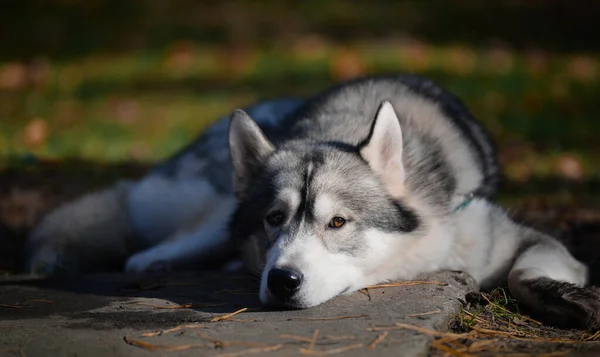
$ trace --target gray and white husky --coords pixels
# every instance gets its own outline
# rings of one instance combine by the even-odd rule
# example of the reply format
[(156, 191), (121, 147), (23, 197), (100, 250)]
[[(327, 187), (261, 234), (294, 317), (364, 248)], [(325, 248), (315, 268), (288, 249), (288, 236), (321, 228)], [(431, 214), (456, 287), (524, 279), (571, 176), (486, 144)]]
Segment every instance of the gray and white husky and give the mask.
[(459, 100), (429, 80), (413, 75), (396, 76), (363, 78), (334, 87), (310, 99), (280, 99), (260, 103), (222, 119), (189, 146), (136, 182), (122, 182), (104, 191), (87, 195), (48, 214), (30, 236), (29, 270), (51, 273), (61, 269), (85, 271), (105, 267), (108, 262), (126, 261), (124, 270), (133, 271), (187, 267), (236, 250), (248, 270), (261, 276), (260, 299), (266, 305), (299, 308), (313, 307), (339, 295), (378, 283), (412, 278), (418, 274), (443, 270), (468, 271), (484, 290), (507, 284), (518, 301), (546, 321), (555, 324), (600, 327), (600, 293), (588, 286), (588, 270), (557, 239), (515, 223), (503, 210), (489, 201), (497, 188), (499, 171), (493, 146), (485, 132)]

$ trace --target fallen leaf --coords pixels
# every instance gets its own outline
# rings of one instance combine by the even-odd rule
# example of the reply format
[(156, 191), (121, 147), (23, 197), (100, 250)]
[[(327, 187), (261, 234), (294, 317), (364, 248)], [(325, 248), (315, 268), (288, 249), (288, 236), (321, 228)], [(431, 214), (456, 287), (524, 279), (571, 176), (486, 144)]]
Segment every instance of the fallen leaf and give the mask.
[(42, 118), (34, 118), (26, 125), (23, 131), (25, 145), (30, 148), (34, 148), (43, 145), (46, 141), (48, 134), (48, 125), (46, 121)]

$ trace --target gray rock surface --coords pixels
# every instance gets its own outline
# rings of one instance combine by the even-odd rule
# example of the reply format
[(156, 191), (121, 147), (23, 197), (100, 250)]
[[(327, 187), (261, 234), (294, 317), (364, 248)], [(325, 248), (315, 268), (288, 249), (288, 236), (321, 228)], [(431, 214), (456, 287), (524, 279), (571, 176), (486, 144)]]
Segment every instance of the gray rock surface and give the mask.
[[(340, 356), (428, 356), (430, 337), (407, 329), (392, 329), (373, 351), (365, 348), (384, 331), (369, 331), (373, 327), (392, 326), (396, 323), (415, 325), (434, 330), (446, 330), (448, 321), (459, 311), (464, 294), (476, 289), (473, 279), (464, 273), (443, 272), (418, 278), (445, 283), (370, 289), (369, 296), (359, 292), (339, 297), (320, 306), (305, 310), (283, 311), (268, 311), (261, 308), (257, 298), (256, 282), (249, 276), (214, 272), (163, 275), (93, 275), (78, 277), (43, 279), (32, 279), (17, 276), (0, 282), (0, 356), (170, 356), (211, 356), (223, 354), (234, 357), (236, 352), (256, 348), (241, 355), (294, 356), (302, 355), (300, 348), (310, 349), (310, 343), (281, 335), (293, 335), (311, 339), (317, 328), (319, 332), (314, 351), (338, 352)], [(211, 322), (213, 318), (241, 309), (249, 309), (230, 320)], [(227, 342), (245, 342), (249, 345), (217, 347), (205, 337)], [(153, 351), (126, 343), (126, 338), (160, 347)], [(190, 323), (196, 328), (183, 328), (170, 332), (164, 330)], [(264, 351), (260, 344), (279, 347), (273, 351)], [(156, 336), (142, 336), (154, 332)]]

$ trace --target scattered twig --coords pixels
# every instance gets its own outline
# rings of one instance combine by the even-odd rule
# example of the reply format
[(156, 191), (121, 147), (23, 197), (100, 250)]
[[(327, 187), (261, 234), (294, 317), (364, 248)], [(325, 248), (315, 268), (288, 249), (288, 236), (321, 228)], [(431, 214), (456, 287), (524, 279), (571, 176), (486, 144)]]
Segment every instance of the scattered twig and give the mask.
[(189, 328), (190, 329), (201, 328), (205, 328), (205, 325), (199, 324), (184, 324), (186, 325), (182, 325), (171, 328), (166, 330), (154, 332), (143, 333), (141, 336), (145, 337), (149, 337), (161, 335), (180, 330)]
[(205, 339), (213, 343), (215, 347), (222, 347), (224, 346), (224, 342), (220, 340), (214, 339), (206, 335), (199, 331), (196, 331), (196, 334)]
[[(434, 337), (453, 337), (456, 339), (466, 339), (471, 340), (477, 338), (471, 332), (458, 334), (449, 332), (442, 332), (428, 329), (414, 325), (400, 323), (396, 323), (393, 327), (387, 327), (371, 328), (366, 330), (373, 331), (382, 331), (398, 329), (407, 329), (411, 330)], [(583, 343), (579, 340), (567, 339), (555, 339), (536, 337), (524, 337), (515, 333), (500, 331), (486, 329), (474, 327), (472, 331), (492, 335), (498, 335), (529, 342), (538, 342), (555, 343), (566, 344)]]
[(287, 320), (289, 321), (295, 320), (304, 321), (321, 321), (336, 320), (347, 319), (366, 318), (370, 318), (370, 316), (366, 315), (362, 314), (364, 315), (353, 315), (343, 316), (327, 317), (319, 318), (303, 317), (291, 318)]
[(241, 309), (236, 311), (232, 313), (221, 316), (216, 317), (211, 320), (211, 322), (215, 322), (222, 321), (226, 320), (240, 313), (244, 312), (249, 309), (247, 308), (243, 308)]
[(232, 346), (244, 347), (251, 348), (262, 348), (269, 347), (269, 345), (264, 343), (253, 342), (235, 341), (223, 341), (223, 347)]
[(366, 296), (367, 296), (368, 300), (371, 301), (372, 299), (368, 288), (364, 288), (359, 290), (358, 291), (358, 292)]
[(332, 355), (341, 353), (360, 348), (364, 347), (364, 344), (360, 343), (356, 344), (338, 348), (326, 350), (312, 350), (301, 348), (300, 351), (302, 354), (313, 355), (321, 356), (328, 355)]
[(432, 347), (444, 352), (447, 354), (454, 356), (461, 357), (474, 357), (475, 355), (463, 352), (452, 348), (436, 341), (432, 342)]
[(18, 309), (20, 309), (24, 306), (12, 305), (4, 304), (0, 304), (0, 307), (5, 308)]
[(256, 348), (252, 348), (232, 353), (219, 354), (212, 357), (234, 357), (251, 354), (256, 354), (270, 352), (278, 350), (284, 347), (284, 345), (283, 344), (274, 345), (274, 346)]
[(314, 350), (315, 345), (319, 334), (319, 329), (315, 329), (310, 343), (309, 350)]
[(436, 340), (436, 342), (443, 343), (453, 343), (457, 340), (462, 339), (464, 338), (463, 334), (459, 334), (461, 335), (453, 335), (441, 337)]
[(466, 338), (470, 335), (468, 333), (460, 334), (448, 332), (443, 332), (427, 329), (419, 326), (401, 323), (397, 323), (392, 326), (387, 326), (379, 327), (367, 328), (367, 331), (386, 331), (402, 329), (407, 329), (419, 332), (423, 334), (429, 335), (435, 337), (442, 337), (453, 336), (457, 338)]
[[(487, 340), (475, 341), (470, 345), (469, 344), (468, 351), (471, 352), (475, 352), (482, 351), (487, 347), (496, 343), (498, 343), (499, 339), (491, 339)], [(440, 341), (441, 343), (441, 340), (437, 340)]]
[(389, 332), (385, 331), (377, 336), (372, 342), (367, 345), (367, 349), (372, 350), (374, 350), (378, 344), (384, 340), (387, 337), (388, 333)]
[(204, 339), (213, 343), (215, 347), (219, 347), (236, 346), (244, 347), (259, 348), (268, 347), (271, 346), (263, 343), (249, 342), (227, 341), (220, 340), (212, 338), (199, 331), (194, 332)]
[(187, 350), (192, 348), (205, 347), (212, 347), (212, 344), (199, 344), (177, 345), (162, 345), (152, 344), (144, 341), (138, 340), (133, 339), (128, 336), (124, 336), (124, 341), (128, 344), (145, 349), (151, 351), (156, 351), (160, 350), (165, 351), (180, 351)]
[(326, 335), (325, 338), (335, 341), (344, 340), (355, 340), (356, 338), (356, 336), (348, 335)]
[(488, 321), (485, 320), (478, 316), (473, 314), (466, 310), (463, 310), (463, 312), (469, 316), (470, 316), (472, 321), (477, 321), (478, 323), (487, 324), (488, 324)]
[(55, 302), (51, 300), (41, 299), (26, 299), (26, 301), (32, 302), (49, 303), (53, 303)]
[(516, 337), (522, 338), (527, 337), (527, 336), (528, 335), (521, 331), (517, 331), (513, 332), (494, 330), (483, 328), (481, 328), (477, 326), (472, 326), (471, 329), (484, 334), (501, 335), (501, 336)]
[(583, 341), (596, 341), (600, 336), (600, 330), (598, 331), (597, 331), (593, 334), (589, 336), (583, 335), (582, 338)]
[(255, 307), (251, 308), (247, 308), (246, 312), (261, 312), (265, 311), (263, 307)]
[(397, 282), (391, 283), (381, 284), (370, 286), (365, 287), (365, 289), (375, 289), (391, 287), (407, 286), (420, 285), (434, 285), (447, 286), (448, 284), (444, 282), (434, 281), (407, 281), (403, 282)]
[(413, 314), (409, 315), (406, 316), (408, 317), (416, 317), (429, 315), (436, 314), (441, 312), (442, 311), (438, 309), (436, 310), (426, 312)]

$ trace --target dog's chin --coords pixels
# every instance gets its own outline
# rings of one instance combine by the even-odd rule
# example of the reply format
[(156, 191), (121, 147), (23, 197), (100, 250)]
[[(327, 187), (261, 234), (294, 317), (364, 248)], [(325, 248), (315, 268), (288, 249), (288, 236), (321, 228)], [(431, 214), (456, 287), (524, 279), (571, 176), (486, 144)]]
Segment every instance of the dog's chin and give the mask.
[(293, 297), (287, 300), (283, 301), (276, 298), (268, 291), (263, 294), (261, 294), (260, 299), (262, 303), (265, 307), (273, 309), (286, 310), (299, 310), (311, 308), (320, 305), (341, 295), (348, 294), (351, 288), (352, 287), (347, 287), (338, 293), (328, 298), (318, 302), (313, 302), (307, 301), (298, 297)]
[(290, 299), (290, 300), (283, 302), (279, 302), (276, 306), (275, 304), (275, 308), (289, 310), (301, 310), (306, 309), (312, 307), (312, 306), (306, 304), (300, 301), (298, 301), (294, 299)]
[(306, 309), (312, 307), (312, 306), (306, 304), (299, 300), (295, 299), (291, 299), (284, 301), (279, 300), (275, 299), (265, 301), (261, 301), (264, 306), (269, 309), (278, 310), (299, 310)]
[(274, 297), (271, 293), (268, 291), (260, 295), (261, 302), (266, 308), (278, 310), (296, 310), (305, 309), (311, 307), (311, 306), (302, 300), (298, 298), (292, 298), (285, 300), (281, 300)]

